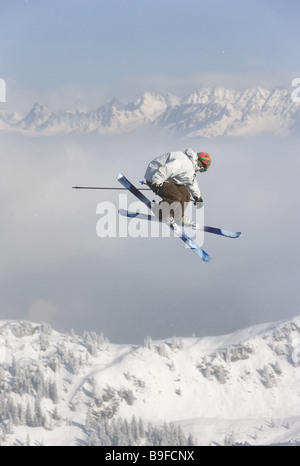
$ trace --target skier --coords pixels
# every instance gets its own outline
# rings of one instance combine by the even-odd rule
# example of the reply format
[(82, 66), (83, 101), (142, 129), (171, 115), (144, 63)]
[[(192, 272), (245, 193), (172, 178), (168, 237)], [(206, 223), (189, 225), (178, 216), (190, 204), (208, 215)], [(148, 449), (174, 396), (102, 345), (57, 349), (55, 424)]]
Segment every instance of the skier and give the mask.
[(184, 215), (185, 210), (193, 195), (194, 203), (198, 209), (204, 205), (196, 179), (196, 174), (200, 172), (205, 172), (211, 164), (211, 160), (209, 154), (202, 152), (197, 153), (190, 148), (183, 152), (181, 151), (167, 153), (156, 158), (149, 163), (145, 175), (145, 179), (147, 184), (155, 194), (161, 197), (163, 201), (158, 204), (153, 206), (153, 211), (160, 220), (169, 221), (172, 223), (182, 223), (183, 225), (196, 227), (197, 224)]

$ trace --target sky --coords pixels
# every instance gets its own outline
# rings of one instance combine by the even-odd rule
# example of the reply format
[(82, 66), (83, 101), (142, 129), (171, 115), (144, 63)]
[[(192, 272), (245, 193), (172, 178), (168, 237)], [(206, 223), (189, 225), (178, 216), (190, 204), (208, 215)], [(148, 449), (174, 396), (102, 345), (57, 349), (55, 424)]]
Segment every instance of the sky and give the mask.
[[(298, 238), (299, 140), (297, 136), (282, 138), (271, 134), (256, 138), (172, 139), (161, 134), (136, 133), (112, 137), (89, 135), (35, 137), (1, 133), (0, 146), (1, 239), (2, 245), (0, 276), (0, 319), (26, 319), (49, 322), (58, 330), (96, 330), (117, 343), (141, 343), (148, 334), (154, 339), (176, 336), (198, 336), (227, 333), (249, 325), (291, 317), (299, 313), (299, 259)], [(115, 97), (126, 101), (146, 91), (184, 95), (204, 85), (218, 85), (236, 88), (260, 85), (269, 88), (279, 85), (290, 89), (292, 80), (299, 77), (299, 22), (300, 5), (297, 0), (227, 0), (158, 0), (105, 1), (77, 0), (0, 0), (0, 77), (6, 81), (6, 102), (0, 102), (0, 111), (28, 112), (36, 101), (52, 108), (95, 108)], [(213, 257), (211, 264), (204, 264), (175, 238), (99, 238), (96, 233), (98, 203), (108, 200), (118, 205), (118, 193), (74, 192), (70, 187), (76, 184), (116, 186), (115, 175), (122, 170), (135, 181), (141, 179), (149, 160), (169, 150), (180, 150), (190, 146), (212, 153), (212, 167), (199, 181), (205, 202), (205, 221), (209, 224), (242, 231), (242, 237), (235, 241), (206, 235), (204, 247)]]
[[(33, 97), (59, 100), (67, 97), (70, 106), (81, 93), (86, 98), (104, 100), (109, 96), (126, 98), (138, 89), (179, 90), (185, 93), (189, 87), (198, 87), (202, 82), (239, 83), (257, 82), (290, 85), (291, 76), (298, 77), (300, 35), (298, 22), (300, 6), (298, 0), (230, 0), (225, 2), (220, 0), (203, 1), (199, 0), (112, 0), (108, 1), (96, 0), (0, 0), (0, 76), (7, 81), (8, 104), (13, 101), (17, 107), (27, 95), (32, 101)], [(61, 90), (56, 99), (53, 90)]]
[(51, 87), (72, 82), (85, 86), (106, 85), (125, 76), (146, 76), (158, 74), (180, 76), (201, 71), (235, 72), (264, 67), (271, 71), (277, 71), (279, 67), (294, 68), (298, 61), (298, 43), (299, 35), (298, 20), (300, 9), (297, 0), (281, 1), (231, 0), (224, 2), (217, 0), (206, 1), (192, 0), (143, 0), (112, 0), (108, 2), (96, 0), (27, 0), (1, 0), (1, 23), (1, 62), (2, 73), (26, 85)]

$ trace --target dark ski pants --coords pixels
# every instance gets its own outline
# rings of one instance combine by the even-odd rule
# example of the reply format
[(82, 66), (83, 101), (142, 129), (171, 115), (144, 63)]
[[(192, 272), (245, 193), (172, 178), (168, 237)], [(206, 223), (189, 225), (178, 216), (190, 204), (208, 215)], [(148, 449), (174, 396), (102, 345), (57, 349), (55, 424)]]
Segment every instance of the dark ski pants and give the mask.
[[(185, 210), (187, 206), (190, 201), (190, 195), (189, 191), (187, 187), (183, 185), (179, 185), (172, 183), (168, 182), (164, 182), (160, 190), (159, 195), (163, 201), (159, 205), (162, 207), (163, 202), (166, 202), (171, 207), (164, 212), (165, 209), (162, 209), (159, 214), (159, 218), (163, 220), (168, 216), (171, 215), (173, 216), (176, 222), (180, 221), (184, 215)], [(152, 189), (152, 183), (147, 181), (148, 186)]]

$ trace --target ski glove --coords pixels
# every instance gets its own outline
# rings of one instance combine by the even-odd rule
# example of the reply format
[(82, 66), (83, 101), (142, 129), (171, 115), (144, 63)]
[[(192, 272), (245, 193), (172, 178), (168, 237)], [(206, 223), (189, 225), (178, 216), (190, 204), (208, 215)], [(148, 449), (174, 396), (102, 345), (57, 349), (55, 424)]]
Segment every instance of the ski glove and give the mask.
[(153, 184), (152, 183), (151, 188), (156, 195), (160, 196), (162, 188), (162, 184)]
[(204, 204), (204, 202), (201, 196), (200, 198), (194, 199), (194, 204), (198, 210), (199, 209), (202, 208)]

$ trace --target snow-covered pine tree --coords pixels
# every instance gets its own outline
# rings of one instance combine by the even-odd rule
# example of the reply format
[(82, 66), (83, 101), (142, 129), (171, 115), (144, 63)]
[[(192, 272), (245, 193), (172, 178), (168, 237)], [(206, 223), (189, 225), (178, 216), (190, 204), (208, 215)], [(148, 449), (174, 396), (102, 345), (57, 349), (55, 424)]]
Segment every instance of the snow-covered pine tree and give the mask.
[(26, 424), (28, 427), (32, 427), (34, 426), (32, 410), (31, 406), (28, 400), (27, 404), (25, 416)]
[(147, 336), (144, 340), (144, 344), (147, 349), (151, 351), (152, 349), (152, 338), (149, 336)]

